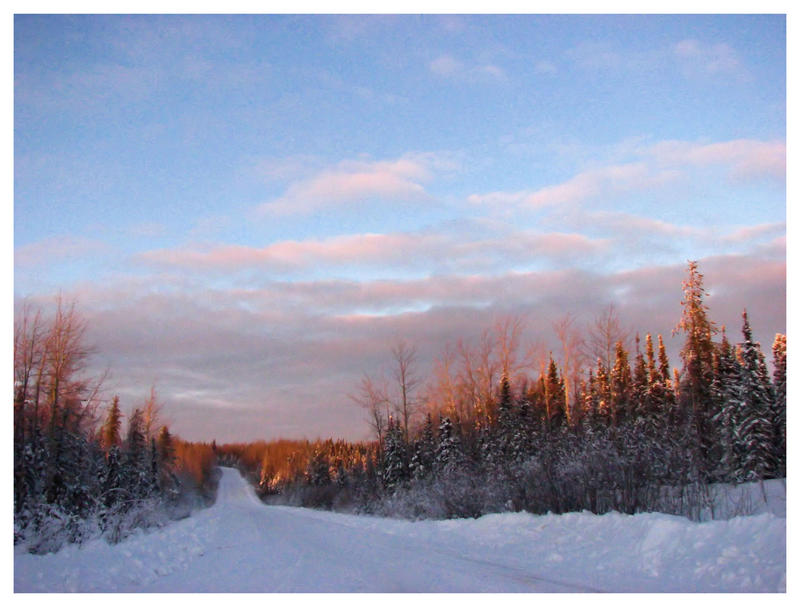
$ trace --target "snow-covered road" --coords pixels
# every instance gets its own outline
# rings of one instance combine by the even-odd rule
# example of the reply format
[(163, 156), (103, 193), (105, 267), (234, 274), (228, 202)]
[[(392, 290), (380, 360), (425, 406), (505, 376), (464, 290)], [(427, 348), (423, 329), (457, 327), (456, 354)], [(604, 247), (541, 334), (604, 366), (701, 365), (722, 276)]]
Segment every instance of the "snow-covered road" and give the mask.
[(15, 591), (146, 592), (439, 592), (747, 591), (785, 591), (785, 519), (769, 514), (698, 524), (684, 519), (657, 514), (596, 516), (586, 513), (538, 516), (523, 513), (491, 515), (474, 520), (412, 522), (263, 505), (235, 469), (223, 469), (216, 505), (159, 530), (140, 533), (113, 547), (102, 540), (65, 548), (56, 554), (39, 556), (15, 552)]

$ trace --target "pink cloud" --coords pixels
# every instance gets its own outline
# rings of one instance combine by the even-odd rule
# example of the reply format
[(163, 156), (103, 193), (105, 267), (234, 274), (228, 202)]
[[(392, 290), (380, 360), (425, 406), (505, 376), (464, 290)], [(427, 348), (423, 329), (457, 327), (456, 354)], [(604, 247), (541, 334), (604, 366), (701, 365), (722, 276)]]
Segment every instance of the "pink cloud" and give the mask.
[[(770, 223), (744, 227), (736, 230), (725, 236), (722, 240), (727, 242), (736, 243), (750, 242), (755, 240), (759, 240), (768, 236), (773, 236), (777, 233), (781, 232), (785, 233), (786, 225), (783, 221), (779, 223)], [(782, 238), (785, 240), (785, 234)]]
[(109, 249), (108, 245), (103, 242), (82, 237), (66, 236), (57, 236), (17, 247), (14, 253), (14, 261), (16, 266), (23, 267), (29, 267), (46, 264), (52, 264), (98, 254)]
[[(411, 280), (268, 282), (242, 289), (211, 288), (197, 282), (175, 286), (168, 274), (118, 280), (63, 294), (78, 297), (78, 310), (87, 316), (90, 342), (98, 348), (93, 365), (100, 370), (112, 367), (106, 395), (120, 394), (125, 408), (139, 403), (154, 380), (175, 433), (194, 440), (254, 440), (258, 438), (336, 436), (359, 439), (369, 435), (360, 411), (346, 399), (364, 372), (381, 373), (390, 363), (389, 346), (398, 335), (419, 346), (421, 375), (429, 376), (433, 360), (448, 343), (473, 340), (505, 314), (519, 314), (526, 319), (525, 343), (539, 341), (559, 353), (551, 323), (571, 311), (581, 325), (589, 322), (612, 301), (626, 324), (641, 332), (663, 333), (673, 365), (678, 366), (682, 336), (670, 337), (680, 317), (681, 281), (686, 277), (683, 263), (608, 274), (569, 269), (478, 275), (466, 272)], [(708, 287), (711, 319), (727, 325), (730, 338), (738, 341), (741, 309), (748, 307), (757, 340), (768, 346), (775, 332), (786, 330), (786, 261), (731, 254), (699, 260)], [(572, 235), (541, 246), (566, 247)]]
[(404, 156), (394, 161), (343, 161), (333, 168), (321, 171), (315, 175), (292, 183), (282, 196), (259, 206), (259, 212), (279, 215), (296, 214), (307, 214), (329, 206), (334, 206), (373, 199), (401, 201), (418, 201), (428, 197), (423, 184), (431, 178), (431, 168), (439, 165), (430, 155)]
[(739, 179), (767, 177), (785, 179), (786, 161), (786, 143), (778, 141), (763, 141), (742, 139), (708, 144), (680, 141), (664, 141), (654, 144), (634, 147), (627, 152), (639, 158), (633, 162), (607, 165), (583, 171), (563, 182), (545, 186), (535, 190), (501, 191), (468, 195), (467, 201), (473, 205), (490, 206), (500, 210), (504, 208), (521, 208), (540, 209), (552, 207), (576, 206), (591, 199), (660, 187), (679, 180), (687, 175), (687, 169), (720, 166), (727, 169), (732, 177)]
[(477, 239), (454, 233), (434, 232), (347, 235), (318, 240), (280, 241), (261, 248), (236, 245), (227, 245), (201, 250), (188, 248), (155, 250), (140, 254), (137, 259), (148, 264), (199, 271), (217, 271), (222, 272), (258, 268), (287, 272), (326, 267), (356, 268), (377, 266), (385, 269), (460, 270), (483, 271), (499, 269), (503, 270), (536, 260), (566, 261), (606, 252), (607, 241), (572, 233), (542, 233), (534, 231), (517, 230), (510, 232), (480, 234)]
[(485, 194), (474, 194), (468, 197), (468, 201), (473, 204), (485, 204), (498, 206), (510, 204), (536, 209), (548, 207), (556, 207), (577, 204), (603, 194), (618, 193), (643, 189), (663, 183), (674, 178), (674, 173), (666, 171), (655, 171), (644, 163), (635, 163), (614, 165), (592, 169), (579, 173), (567, 181), (533, 190), (514, 192), (496, 192)]
[(677, 166), (696, 166), (701, 167), (715, 165), (727, 167), (732, 176), (740, 178), (755, 177), (771, 177), (784, 179), (786, 170), (786, 143), (781, 141), (764, 141), (741, 139), (724, 142), (704, 144), (681, 141), (665, 141), (652, 146), (646, 153), (650, 155), (659, 163)]

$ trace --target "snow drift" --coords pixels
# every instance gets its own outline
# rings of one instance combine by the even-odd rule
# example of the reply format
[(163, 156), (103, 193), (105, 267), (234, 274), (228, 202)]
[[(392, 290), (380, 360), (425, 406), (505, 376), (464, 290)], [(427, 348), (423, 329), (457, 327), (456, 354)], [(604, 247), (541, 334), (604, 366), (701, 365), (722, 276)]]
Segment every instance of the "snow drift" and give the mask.
[(137, 534), (114, 546), (97, 539), (81, 546), (69, 545), (56, 554), (36, 555), (25, 553), (22, 546), (15, 548), (15, 592), (586, 592), (786, 592), (786, 546), (785, 489), (780, 480), (764, 484), (766, 494), (777, 499), (761, 501), (760, 514), (699, 523), (664, 514), (629, 515), (577, 513), (537, 516), (525, 513), (494, 514), (475, 519), (415, 522), (263, 505), (236, 470), (224, 469), (216, 505), (161, 529)]

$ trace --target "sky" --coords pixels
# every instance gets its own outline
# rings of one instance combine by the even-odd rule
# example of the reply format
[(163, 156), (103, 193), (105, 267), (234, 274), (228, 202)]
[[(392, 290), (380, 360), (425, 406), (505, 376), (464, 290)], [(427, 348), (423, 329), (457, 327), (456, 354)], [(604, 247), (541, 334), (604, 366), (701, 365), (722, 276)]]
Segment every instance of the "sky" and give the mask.
[(94, 370), (111, 369), (104, 389), (129, 409), (141, 403), (155, 384), (172, 431), (190, 440), (236, 441), (327, 436), (359, 440), (371, 435), (363, 412), (350, 399), (364, 373), (379, 376), (391, 372), (391, 346), (402, 338), (417, 348), (419, 374), (425, 378), (448, 343), (471, 342), (508, 314), (524, 319), (526, 339), (560, 355), (552, 324), (568, 314), (587, 326), (612, 303), (629, 329), (664, 335), (675, 367), (681, 336), (670, 337), (680, 317), (681, 286), (688, 259), (700, 261), (712, 317), (736, 342), (746, 306), (755, 335), (768, 354), (775, 332), (786, 333), (786, 21), (783, 15), (376, 15), (14, 16), (14, 306), (26, 301), (49, 309), (58, 293), (74, 302), (88, 323)]

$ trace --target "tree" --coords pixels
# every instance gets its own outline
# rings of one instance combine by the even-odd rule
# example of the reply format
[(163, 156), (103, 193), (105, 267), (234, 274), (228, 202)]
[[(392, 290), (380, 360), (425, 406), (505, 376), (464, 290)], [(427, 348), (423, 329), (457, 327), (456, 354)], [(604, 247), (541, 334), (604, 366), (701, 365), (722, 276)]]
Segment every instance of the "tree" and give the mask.
[(462, 459), (461, 445), (457, 435), (455, 434), (452, 422), (448, 417), (444, 417), (440, 422), (438, 430), (438, 438), (434, 462), (434, 467), (438, 474), (446, 476), (452, 475), (459, 469)]
[(739, 467), (736, 478), (743, 481), (750, 481), (764, 479), (774, 472), (774, 443), (772, 413), (772, 397), (764, 358), (759, 345), (752, 340), (752, 334), (746, 310), (743, 314), (743, 331), (744, 341), (740, 347), (740, 395), (741, 405), (737, 427), (737, 442), (739, 446)]
[(101, 444), (107, 456), (113, 447), (119, 447), (121, 443), (121, 437), (120, 433), (121, 427), (121, 419), (122, 417), (119, 406), (119, 396), (114, 396), (110, 405), (106, 419), (101, 430)]
[(579, 384), (583, 358), (582, 351), (585, 347), (578, 331), (574, 329), (575, 315), (567, 314), (552, 325), (561, 345), (563, 360), (562, 368), (564, 381), (564, 411), (567, 424), (573, 425), (572, 400), (570, 395)]
[(703, 275), (699, 273), (697, 261), (689, 261), (688, 266), (688, 277), (683, 283), (682, 317), (674, 332), (685, 332), (686, 338), (681, 354), (683, 365), (682, 408), (687, 412), (690, 423), (694, 426), (690, 432), (695, 436), (696, 462), (701, 480), (707, 480), (709, 472), (715, 465), (711, 457), (712, 447), (716, 440), (710, 420), (708, 407), (711, 401), (710, 388), (713, 377), (713, 354), (716, 350), (711, 337), (717, 332), (714, 323), (709, 320), (704, 300), (706, 292), (703, 286)]
[(630, 331), (623, 326), (614, 305), (610, 304), (603, 312), (595, 318), (593, 324), (589, 326), (587, 339), (583, 343), (583, 348), (589, 360), (601, 360), (606, 374), (610, 374), (615, 357), (616, 344), (620, 342), (626, 347), (630, 336)]
[(551, 355), (548, 367), (547, 375), (544, 382), (545, 414), (545, 427), (548, 432), (561, 427), (566, 417), (565, 413), (566, 403), (564, 381), (559, 372), (555, 362)]
[(143, 408), (143, 421), (145, 437), (149, 440), (155, 438), (159, 427), (158, 424), (159, 417), (162, 407), (161, 403), (159, 403), (157, 393), (154, 385), (151, 385), (149, 396), (145, 400)]
[(165, 425), (161, 427), (156, 440), (156, 446), (159, 476), (159, 487), (162, 492), (166, 492), (173, 491), (177, 485), (177, 480), (173, 473), (173, 469), (175, 458), (175, 448), (172, 436), (167, 426)]
[(147, 458), (147, 444), (144, 429), (143, 412), (137, 407), (128, 419), (128, 427), (124, 444), (123, 461), (123, 475), (125, 479), (125, 487), (132, 496), (143, 497), (146, 491), (148, 473)]
[(362, 378), (358, 388), (358, 392), (354, 395), (350, 395), (350, 399), (363, 408), (367, 413), (368, 423), (374, 432), (381, 451), (384, 449), (384, 436), (387, 423), (389, 418), (388, 405), (389, 401), (385, 384), (380, 384), (369, 376), (365, 374)]
[(632, 393), (632, 386), (633, 382), (630, 368), (628, 360), (628, 354), (621, 342), (617, 342), (615, 349), (615, 361), (610, 375), (612, 424), (616, 426), (620, 425), (630, 417), (630, 412)]
[(776, 334), (772, 347), (773, 357), (773, 412), (772, 416), (774, 429), (775, 445), (776, 477), (786, 477), (786, 382), (787, 366), (786, 335)]
[(722, 480), (729, 481), (735, 480), (737, 472), (740, 467), (739, 458), (740, 450), (737, 437), (741, 400), (741, 371), (723, 326), (722, 333), (722, 342), (719, 349), (714, 358), (714, 378), (711, 388), (711, 394), (716, 412), (712, 420), (717, 427), (718, 444), (720, 452), (717, 474)]
[(407, 445), (404, 439), (402, 428), (390, 418), (386, 438), (383, 465), (383, 484), (387, 491), (392, 492), (396, 489), (409, 478), (408, 453)]
[(404, 441), (407, 443), (409, 439), (409, 423), (416, 410), (416, 402), (415, 393), (421, 382), (416, 372), (417, 351), (415, 346), (410, 346), (403, 340), (398, 340), (392, 348), (391, 352), (395, 363), (394, 376), (399, 393), (399, 398), (395, 406), (401, 421)]
[(414, 452), (410, 464), (411, 473), (415, 479), (420, 480), (427, 477), (431, 473), (434, 459), (436, 446), (434, 432), (433, 422), (430, 413), (428, 413), (420, 436), (414, 445)]

